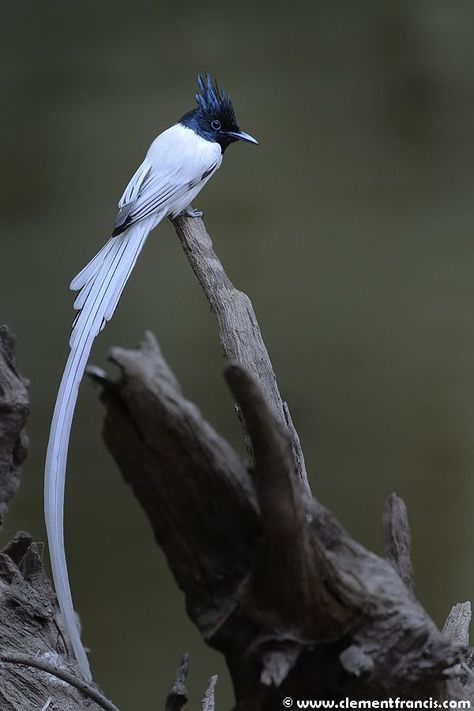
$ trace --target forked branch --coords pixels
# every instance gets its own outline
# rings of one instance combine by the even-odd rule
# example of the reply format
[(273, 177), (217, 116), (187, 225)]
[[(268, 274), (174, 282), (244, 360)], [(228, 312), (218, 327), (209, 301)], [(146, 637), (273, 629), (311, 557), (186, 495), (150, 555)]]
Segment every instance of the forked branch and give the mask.
[(185, 396), (150, 333), (138, 350), (113, 349), (111, 357), (120, 370), (119, 381), (102, 380), (106, 412), (104, 435), (108, 446), (151, 521), (157, 539), (186, 598), (187, 609), (207, 643), (224, 653), (233, 680), (238, 711), (266, 711), (281, 706), (283, 696), (336, 699), (343, 695), (369, 699), (393, 695), (408, 698), (458, 698), (471, 696), (465, 673), (470, 657), (459, 633), (448, 636), (439, 631), (413, 595), (408, 521), (402, 500), (391, 497), (385, 510), (385, 535), (388, 560), (375, 555), (354, 541), (334, 517), (309, 492), (300, 444), (283, 402), (250, 300), (233, 287), (215, 253), (202, 220), (180, 217), (174, 222), (183, 248), (216, 316), (227, 367), (226, 374), (252, 456), (249, 468)]

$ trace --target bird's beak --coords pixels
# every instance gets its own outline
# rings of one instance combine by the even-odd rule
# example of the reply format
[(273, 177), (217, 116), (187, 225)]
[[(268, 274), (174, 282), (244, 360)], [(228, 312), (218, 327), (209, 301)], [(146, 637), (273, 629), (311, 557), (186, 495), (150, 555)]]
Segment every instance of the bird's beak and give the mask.
[(250, 135), (243, 131), (225, 131), (226, 135), (236, 140), (239, 140), (257, 145), (259, 145), (257, 140)]

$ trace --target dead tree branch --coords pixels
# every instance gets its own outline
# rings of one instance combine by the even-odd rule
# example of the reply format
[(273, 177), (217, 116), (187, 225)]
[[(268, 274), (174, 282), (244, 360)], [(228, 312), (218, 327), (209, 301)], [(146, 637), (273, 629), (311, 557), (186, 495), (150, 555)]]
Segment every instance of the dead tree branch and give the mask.
[[(2, 711), (12, 711), (50, 708), (52, 703), (63, 711), (78, 711), (82, 709), (116, 711), (116, 707), (104, 697), (97, 687), (85, 683), (78, 672), (62, 629), (56, 599), (45, 573), (42, 562), (42, 548), (26, 533), (20, 532), (0, 553), (0, 707)], [(27, 454), (27, 439), (25, 426), (29, 410), (28, 385), (17, 368), (13, 339), (5, 326), (0, 328), (0, 520), (4, 518), (10, 501), (20, 482), (20, 466)]]
[(406, 506), (403, 500), (395, 494), (391, 494), (388, 498), (385, 504), (383, 515), (384, 537), (386, 553), (388, 559), (392, 564), (407, 587), (411, 592), (413, 589), (413, 571), (411, 561), (411, 537)]
[(180, 711), (186, 704), (188, 699), (188, 695), (186, 687), (186, 681), (188, 673), (189, 663), (189, 655), (185, 653), (176, 671), (176, 676), (166, 701), (165, 711)]
[[(177, 668), (175, 680), (166, 700), (165, 711), (181, 711), (188, 701), (188, 694), (185, 683), (188, 675), (189, 665), (189, 655), (185, 654)], [(202, 711), (215, 711), (214, 692), (218, 677), (215, 674), (209, 681), (201, 703), (201, 707)]]
[(470, 601), (454, 605), (447, 618), (443, 628), (443, 633), (454, 643), (466, 647), (469, 645), (469, 628), (472, 614)]
[(28, 383), (20, 374), (17, 365), (13, 339), (6, 326), (0, 326), (0, 333), (0, 528), (8, 510), (9, 502), (16, 492), (20, 482), (21, 465), (26, 456), (28, 443), (25, 427), (29, 411)]
[(300, 444), (283, 403), (249, 298), (235, 289), (224, 272), (201, 220), (181, 217), (174, 222), (182, 245), (216, 316), (227, 365), (226, 376), (236, 402), (252, 456), (250, 469), (185, 396), (150, 333), (138, 350), (112, 349), (111, 358), (121, 371), (117, 383), (101, 377), (106, 414), (104, 428), (105, 441), (148, 516), (158, 542), (185, 597), (187, 609), (207, 643), (224, 653), (233, 681), (238, 711), (270, 710), (281, 706), (282, 698), (382, 698), (396, 696), (413, 699), (470, 697), (471, 692), (461, 672), (469, 657), (466, 645), (439, 631), (413, 595), (408, 521), (402, 500), (390, 498), (385, 511), (385, 533), (388, 561), (370, 552), (353, 540), (336, 520), (315, 498), (309, 496)]
[(247, 295), (235, 288), (214, 251), (212, 242), (201, 219), (191, 219), (180, 216), (173, 221), (185, 254), (203, 290), (217, 321), (219, 338), (226, 364), (238, 363), (257, 380), (270, 408), (278, 419), (287, 424), (291, 437), (291, 445), (297, 473), (305, 489), (310, 493), (302, 448), (287, 405), (281, 397), (276, 378), (251, 301)]

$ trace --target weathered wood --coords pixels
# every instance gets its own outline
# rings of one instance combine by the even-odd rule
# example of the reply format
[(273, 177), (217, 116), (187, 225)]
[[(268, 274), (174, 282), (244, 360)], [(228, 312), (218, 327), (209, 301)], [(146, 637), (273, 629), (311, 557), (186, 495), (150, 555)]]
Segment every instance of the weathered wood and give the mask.
[[(42, 548), (26, 533), (20, 532), (0, 553), (0, 711), (59, 708), (63, 711), (98, 710), (117, 711), (116, 707), (104, 697), (97, 687), (85, 683), (77, 669), (61, 627), (61, 621), (55, 595), (45, 574), (42, 562)], [(27, 454), (27, 439), (25, 427), (29, 406), (27, 382), (19, 372), (14, 351), (14, 342), (7, 328), (3, 326), (0, 330), (0, 520), (4, 518), (10, 501), (19, 485), (21, 464)]]
[(472, 616), (471, 605), (469, 601), (461, 603), (455, 604), (451, 610), (446, 620), (442, 631), (453, 643), (468, 647), (469, 643), (469, 628)]
[[(57, 680), (55, 683), (63, 682), (70, 687), (80, 691), (84, 699), (95, 701), (98, 706), (106, 711), (118, 711), (117, 707), (109, 701), (93, 686), (82, 679), (77, 678), (74, 674), (63, 668), (58, 663), (54, 663), (19, 653), (4, 653), (0, 656), (0, 660), (3, 664), (27, 667), (31, 670), (37, 670)], [(90, 707), (90, 702), (87, 700), (87, 707)], [(47, 700), (45, 707), (51, 703)], [(53, 697), (48, 698), (53, 702)]]
[(185, 254), (216, 317), (219, 337), (226, 364), (238, 363), (256, 379), (274, 415), (289, 426), (292, 450), (297, 474), (305, 490), (310, 494), (310, 488), (306, 472), (304, 457), (299, 439), (292, 422), (288, 405), (281, 397), (272, 364), (251, 302), (248, 296), (234, 287), (215, 251), (202, 219), (179, 216), (173, 222)]
[[(165, 711), (181, 711), (188, 700), (188, 694), (185, 683), (188, 675), (189, 665), (189, 655), (185, 654), (178, 666), (174, 682), (166, 700)], [(215, 707), (214, 692), (218, 677), (215, 675), (210, 678), (201, 703), (201, 711), (215, 711)]]
[(102, 397), (106, 406), (105, 438), (112, 453), (150, 518), (157, 539), (186, 598), (187, 610), (208, 643), (224, 652), (232, 676), (239, 710), (272, 709), (286, 695), (337, 698), (343, 689), (346, 695), (373, 699), (395, 694), (407, 698), (448, 698), (458, 692), (460, 663), (467, 658), (464, 650), (441, 634), (388, 561), (373, 554), (352, 540), (332, 515), (314, 499), (309, 500), (296, 483), (289, 432), (271, 410), (255, 379), (238, 365), (232, 366), (226, 374), (246, 423), (256, 460), (250, 476), (236, 454), (185, 398), (149, 333), (141, 349), (133, 351), (114, 349), (112, 358), (123, 374), (117, 383), (106, 381)]
[(217, 675), (213, 675), (210, 679), (206, 690), (203, 697), (201, 707), (201, 711), (215, 711), (215, 701), (214, 697), (215, 687), (218, 679)]
[(25, 426), (29, 411), (28, 381), (19, 373), (17, 365), (13, 338), (6, 326), (0, 326), (0, 528), (7, 512), (9, 503), (20, 483), (21, 465), (26, 456), (28, 443)]
[[(315, 553), (311, 531), (307, 524), (305, 504), (297, 483), (290, 431), (275, 416), (256, 381), (239, 365), (234, 364), (226, 368), (226, 378), (243, 415), (255, 458), (253, 476), (262, 522), (263, 534), (257, 552), (252, 578), (253, 593), (259, 609), (265, 609), (268, 615), (274, 612), (288, 626), (293, 625), (311, 635), (315, 608), (323, 609), (322, 601), (317, 599), (322, 592), (319, 580), (325, 574), (324, 565)], [(285, 578), (291, 581), (291, 585), (281, 585), (274, 582)], [(321, 635), (322, 624), (312, 631)]]
[(409, 590), (413, 592), (413, 570), (411, 560), (411, 537), (406, 506), (403, 500), (395, 494), (391, 494), (387, 499), (385, 503), (383, 515), (384, 540), (387, 559), (391, 562), (394, 567)]
[(111, 358), (121, 371), (117, 383), (100, 376), (106, 413), (104, 434), (107, 445), (150, 519), (155, 535), (186, 598), (186, 607), (207, 643), (223, 652), (234, 683), (237, 711), (269, 711), (281, 706), (284, 697), (338, 699), (345, 696), (370, 699), (392, 696), (415, 699), (471, 698), (472, 692), (462, 670), (467, 668), (468, 651), (439, 631), (413, 595), (408, 521), (402, 501), (392, 497), (385, 508), (385, 533), (389, 561), (370, 552), (352, 539), (337, 521), (308, 491), (298, 437), (286, 412), (250, 301), (233, 287), (215, 253), (201, 219), (178, 218), (175, 222), (184, 250), (215, 313), (228, 368), (225, 374), (233, 393), (251, 457), (250, 469), (185, 396), (150, 333), (138, 350), (113, 349)]
[(156, 537), (166, 555), (180, 588), (188, 592), (187, 607), (189, 613), (207, 639), (212, 639), (235, 607), (234, 597), (254, 558), (253, 542), (258, 535), (259, 527), (256, 498), (248, 471), (234, 450), (203, 418), (196, 406), (187, 400), (162, 356), (157, 343), (151, 334), (147, 333), (141, 349), (132, 351), (114, 348), (110, 357), (120, 368), (125, 377), (117, 384), (107, 383), (102, 396), (107, 412), (104, 428), (105, 441), (148, 516)]
[(189, 663), (189, 655), (185, 654), (182, 658), (178, 666), (174, 682), (166, 700), (165, 711), (181, 711), (188, 699), (188, 695), (186, 687), (186, 681), (188, 673)]
[(0, 554), (0, 708), (4, 711), (40, 708), (47, 703), (49, 696), (64, 711), (77, 711), (81, 709), (117, 711), (116, 707), (104, 697), (97, 687), (85, 683), (77, 669), (61, 629), (59, 612), (54, 594), (44, 572), (39, 548), (27, 534), (21, 533)]

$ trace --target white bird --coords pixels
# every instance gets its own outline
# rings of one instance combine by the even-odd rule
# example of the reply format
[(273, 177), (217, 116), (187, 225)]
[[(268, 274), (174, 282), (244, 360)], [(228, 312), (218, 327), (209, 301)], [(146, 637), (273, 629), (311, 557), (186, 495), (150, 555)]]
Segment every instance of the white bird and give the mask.
[(112, 317), (126, 283), (151, 230), (167, 216), (173, 218), (184, 211), (191, 217), (201, 214), (189, 208), (192, 201), (220, 166), (225, 149), (234, 141), (241, 140), (256, 144), (256, 140), (238, 128), (231, 100), (227, 94), (219, 89), (210, 76), (198, 76), (199, 92), (196, 96), (197, 107), (183, 116), (178, 123), (160, 134), (152, 143), (143, 162), (130, 181), (119, 203), (119, 210), (112, 235), (101, 250), (71, 282), (71, 289), (79, 292), (73, 306), (78, 311), (70, 338), (70, 352), (60, 386), (53, 415), (46, 458), (44, 503), (46, 525), (53, 579), (60, 608), (79, 668), (88, 682), (92, 677), (87, 656), (81, 640), (70, 589), (64, 543), (64, 494), (69, 437), (79, 388), (94, 339)]

